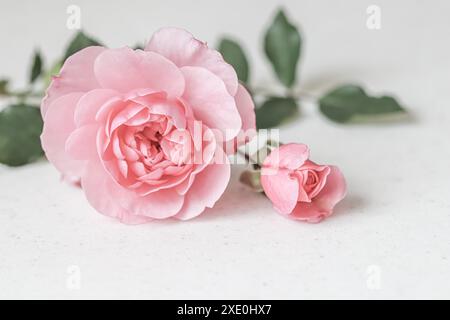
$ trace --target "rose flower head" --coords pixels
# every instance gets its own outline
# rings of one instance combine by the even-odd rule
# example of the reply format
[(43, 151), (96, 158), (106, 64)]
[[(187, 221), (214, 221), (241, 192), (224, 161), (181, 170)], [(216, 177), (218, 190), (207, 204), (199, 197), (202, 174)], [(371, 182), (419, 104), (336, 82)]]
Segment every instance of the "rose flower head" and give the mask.
[(230, 166), (223, 146), (235, 140), (242, 130), (255, 129), (254, 103), (247, 91), (238, 81), (235, 70), (223, 60), (222, 56), (184, 30), (173, 28), (164, 28), (155, 33), (143, 51), (126, 48), (112, 49), (96, 46), (85, 48), (66, 59), (59, 76), (53, 78), (41, 106), (44, 127), (41, 139), (48, 160), (61, 172), (64, 179), (80, 184), (90, 204), (100, 213), (116, 218), (125, 223), (142, 223), (152, 220), (172, 217), (183, 220), (196, 217), (208, 207), (212, 207), (224, 192), (230, 177)]
[(282, 145), (278, 148), (273, 150), (264, 160), (261, 171), (261, 184), (266, 195), (272, 202), (275, 209), (281, 214), (293, 219), (311, 222), (318, 222), (332, 214), (334, 206), (338, 203), (345, 197), (346, 191), (346, 182), (341, 172), (337, 167), (328, 165), (319, 165), (309, 160), (309, 149), (305, 144), (292, 143)]

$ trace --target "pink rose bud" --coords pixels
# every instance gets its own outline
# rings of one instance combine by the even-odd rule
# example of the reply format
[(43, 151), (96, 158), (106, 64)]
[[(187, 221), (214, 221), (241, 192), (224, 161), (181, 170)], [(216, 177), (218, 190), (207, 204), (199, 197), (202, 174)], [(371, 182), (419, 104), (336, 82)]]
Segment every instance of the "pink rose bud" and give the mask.
[(272, 151), (264, 161), (261, 172), (261, 183), (265, 193), (272, 202), (275, 209), (280, 213), (293, 219), (302, 220), (309, 222), (318, 222), (332, 214), (334, 206), (344, 198), (346, 193), (346, 185), (344, 177), (338, 168), (334, 166), (324, 165), (319, 165), (309, 160), (309, 148), (303, 144), (292, 143), (283, 145)]
[(208, 207), (213, 207), (224, 191), (230, 179), (230, 166), (225, 155), (224, 145), (234, 142), (241, 130), (255, 129), (254, 105), (248, 92), (238, 81), (235, 70), (225, 62), (220, 54), (184, 30), (173, 28), (165, 28), (155, 33), (144, 50), (133, 50), (128, 47), (113, 49), (96, 46), (86, 48), (69, 57), (64, 63), (59, 76), (53, 78), (41, 106), (44, 127), (41, 139), (47, 158), (62, 174), (66, 180), (79, 182), (89, 202), (97, 211), (126, 223), (142, 223), (154, 219), (174, 218), (183, 220), (196, 217)]

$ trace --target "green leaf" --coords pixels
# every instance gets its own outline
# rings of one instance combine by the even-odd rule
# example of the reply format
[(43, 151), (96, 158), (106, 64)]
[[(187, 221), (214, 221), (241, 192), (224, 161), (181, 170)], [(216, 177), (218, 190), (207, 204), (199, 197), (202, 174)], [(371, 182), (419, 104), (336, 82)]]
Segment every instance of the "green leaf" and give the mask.
[(40, 52), (36, 50), (34, 53), (32, 67), (30, 73), (29, 82), (30, 84), (34, 83), (37, 78), (41, 75), (43, 67), (43, 61)]
[(301, 48), (301, 37), (296, 27), (288, 21), (283, 11), (280, 10), (272, 23), (266, 33), (264, 41), (264, 47), (266, 55), (272, 64), (278, 78), (286, 87), (290, 88), (295, 83), (297, 64), (300, 56)]
[(79, 31), (72, 40), (69, 44), (65, 51), (64, 57), (63, 60), (64, 61), (70, 56), (79, 51), (87, 47), (92, 46), (101, 46), (102, 44), (98, 41), (96, 39), (92, 38), (81, 31)]
[(220, 42), (219, 46), (219, 50), (221, 53), (225, 61), (232, 65), (235, 70), (240, 81), (247, 83), (249, 76), (249, 66), (248, 61), (244, 52), (240, 45), (236, 42), (227, 38), (223, 38)]
[(42, 156), (43, 152), (40, 141), (40, 135), (42, 131), (43, 123), (40, 112), (39, 107), (22, 104), (9, 106), (0, 112), (0, 163), (12, 166), (20, 166), (36, 160)]
[(6, 94), (8, 93), (8, 89), (9, 81), (8, 79), (0, 79), (0, 95)]
[(275, 127), (283, 123), (292, 118), (298, 114), (298, 106), (296, 102), (293, 98), (287, 97), (271, 97), (262, 104), (262, 106), (256, 109), (256, 124), (258, 129), (265, 129)]
[(336, 122), (343, 123), (355, 120), (362, 120), (374, 118), (383, 115), (405, 113), (405, 110), (393, 97), (387, 96), (376, 97), (368, 96), (364, 89), (355, 85), (344, 85), (332, 90), (319, 99), (319, 107), (321, 112), (329, 119)]

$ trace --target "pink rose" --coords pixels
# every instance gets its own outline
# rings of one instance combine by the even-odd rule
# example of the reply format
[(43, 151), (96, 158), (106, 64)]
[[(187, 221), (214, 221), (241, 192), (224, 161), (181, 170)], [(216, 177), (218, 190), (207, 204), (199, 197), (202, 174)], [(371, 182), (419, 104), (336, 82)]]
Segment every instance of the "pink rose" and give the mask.
[(255, 128), (254, 106), (251, 97), (243, 86), (239, 84), (234, 69), (224, 61), (220, 54), (182, 29), (166, 28), (155, 33), (144, 50), (133, 50), (129, 48), (109, 49), (102, 47), (88, 47), (67, 59), (59, 76), (54, 78), (41, 105), (44, 126), (41, 141), (47, 157), (62, 174), (64, 178), (80, 183), (89, 202), (98, 211), (126, 223), (142, 223), (154, 219), (162, 219), (172, 217), (183, 220), (196, 217), (207, 207), (212, 207), (226, 189), (230, 176), (230, 166), (224, 154), (224, 143), (233, 142), (240, 131)]
[(322, 165), (318, 165), (309, 160), (309, 150), (307, 146), (303, 144), (292, 143), (283, 145), (272, 151), (264, 161), (261, 173), (261, 183), (265, 193), (272, 202), (276, 210), (282, 214), (294, 219), (310, 222), (318, 222), (332, 214), (334, 206), (344, 198), (346, 193), (346, 185), (344, 177), (338, 168), (334, 166)]

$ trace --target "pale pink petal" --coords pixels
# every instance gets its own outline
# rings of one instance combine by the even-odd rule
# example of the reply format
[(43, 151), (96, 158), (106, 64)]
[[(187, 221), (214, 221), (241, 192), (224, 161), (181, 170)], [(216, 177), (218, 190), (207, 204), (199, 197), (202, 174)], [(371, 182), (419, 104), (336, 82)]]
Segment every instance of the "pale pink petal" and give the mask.
[(126, 106), (116, 114), (112, 117), (111, 121), (107, 130), (110, 135), (116, 129), (126, 122), (134, 117), (142, 111), (145, 110), (147, 113), (147, 109), (145, 106), (134, 104), (128, 104), (130, 105)]
[(225, 138), (225, 141), (234, 138), (238, 133), (242, 125), (242, 121), (233, 98), (227, 91), (222, 81), (212, 73), (205, 69), (197, 67), (183, 67), (181, 70), (185, 78), (186, 82), (185, 92), (183, 97), (192, 108), (196, 119), (201, 121), (211, 129), (219, 129)]
[(179, 101), (172, 101), (153, 95), (148, 95), (146, 96), (140, 96), (132, 98), (131, 100), (137, 103), (147, 106), (150, 110), (152, 114), (165, 115), (171, 118), (177, 128), (186, 128), (186, 116), (185, 112), (184, 107)]
[(261, 173), (261, 184), (267, 197), (270, 199), (273, 204), (275, 209), (284, 214), (290, 214), (295, 207), (297, 203), (298, 191), (299, 187), (297, 179), (291, 177), (290, 172), (286, 169), (279, 169), (275, 172), (272, 170), (263, 167)]
[[(183, 183), (187, 180), (191, 173), (190, 165), (180, 169), (181, 173), (177, 175), (170, 176), (166, 176), (163, 180), (159, 180), (155, 185), (148, 184), (151, 182), (147, 181), (143, 184), (136, 188), (136, 193), (141, 196), (146, 196), (157, 191), (170, 188), (177, 191), (177, 186)], [(141, 178), (138, 180), (142, 180), (142, 176)], [(178, 192), (180, 195), (182, 194)]]
[(236, 96), (234, 97), (242, 122), (242, 128), (234, 140), (231, 140), (223, 143), (224, 145), (224, 149), (227, 154), (235, 154), (238, 147), (245, 144), (253, 138), (257, 134), (256, 127), (256, 120), (254, 108), (254, 103), (250, 95), (243, 85), (240, 84)]
[(96, 124), (90, 124), (76, 129), (72, 132), (66, 141), (65, 147), (66, 151), (73, 159), (80, 160), (91, 160), (95, 159), (98, 160), (99, 158), (96, 146), (97, 133), (100, 127)]
[(317, 203), (313, 201), (314, 202), (298, 202), (297, 206), (294, 209), (291, 213), (286, 215), (286, 217), (296, 220), (305, 221), (311, 223), (317, 223), (321, 221), (332, 213), (329, 211), (324, 211), (319, 207)]
[(60, 72), (59, 76), (54, 77), (46, 92), (46, 95), (42, 102), (41, 108), (41, 112), (44, 117), (48, 109), (53, 101), (58, 98), (69, 93), (76, 92), (86, 92), (100, 87), (94, 73), (94, 63), (99, 54), (105, 50), (105, 48), (96, 46), (92, 46), (81, 50), (69, 57), (65, 62)]
[(163, 28), (156, 32), (152, 37), (145, 49), (147, 51), (157, 52), (170, 60), (180, 67), (187, 66), (196, 66), (204, 68), (210, 71), (219, 77), (225, 84), (229, 93), (233, 96), (236, 94), (238, 87), (238, 81), (236, 73), (232, 66), (225, 62), (220, 53), (215, 50), (211, 49), (204, 43), (196, 39), (188, 32), (182, 29), (176, 28)]
[(202, 213), (206, 207), (212, 208), (216, 202), (223, 194), (228, 184), (230, 177), (230, 165), (228, 164), (213, 164), (208, 166), (202, 171), (195, 176), (195, 179), (185, 196), (184, 206), (181, 210), (175, 217), (176, 218), (182, 220), (192, 219)]
[[(307, 160), (299, 169), (294, 171), (292, 174), (294, 176), (298, 179), (300, 188), (299, 189), (299, 201), (311, 202), (311, 199), (317, 196), (317, 195), (322, 189), (326, 183), (330, 170), (330, 167), (325, 165), (319, 165), (309, 160)], [(318, 181), (315, 186), (311, 189), (306, 190), (307, 176), (309, 172), (313, 172), (318, 176)]]
[(299, 184), (297, 200), (299, 201), (306, 202), (311, 202), (311, 200), (308, 196), (307, 192), (304, 190), (303, 185), (303, 181), (304, 179), (302, 174), (298, 174), (296, 171), (295, 175), (298, 180), (298, 184)]
[(200, 141), (200, 145), (194, 138), (194, 162), (195, 166), (188, 178), (184, 180), (178, 185), (176, 187), (177, 192), (181, 195), (186, 194), (193, 183), (195, 179), (196, 174), (200, 172), (214, 160), (215, 153), (223, 154), (223, 151), (219, 150), (213, 132), (207, 127), (203, 126), (200, 132), (192, 131), (195, 136), (201, 135), (203, 141)]
[(74, 111), (78, 101), (83, 94), (80, 92), (75, 92), (60, 97), (54, 100), (45, 115), (43, 131), (41, 137), (42, 146), (48, 159), (64, 176), (68, 177), (79, 178), (84, 167), (84, 161), (75, 160), (66, 152), (65, 148), (66, 140), (75, 129), (74, 118)]
[(75, 123), (77, 127), (81, 127), (81, 126), (95, 122), (97, 112), (106, 104), (110, 104), (112, 102), (120, 101), (118, 92), (108, 89), (95, 89), (88, 92), (82, 96), (77, 105), (75, 112)]
[(244, 86), (240, 84), (237, 92), (235, 98), (236, 105), (242, 120), (242, 130), (245, 131), (252, 129), (255, 130), (256, 128), (256, 120), (254, 108), (254, 103), (252, 98)]
[(95, 62), (94, 69), (98, 81), (103, 88), (112, 89), (124, 93), (128, 93), (137, 89), (152, 89), (156, 91), (164, 91), (170, 96), (177, 97), (181, 96), (184, 90), (184, 79), (178, 67), (160, 54), (138, 50), (135, 51), (129, 48), (125, 47), (118, 49), (110, 49), (105, 51), (99, 55)]
[(135, 215), (124, 209), (118, 202), (116, 197), (120, 195), (122, 191), (129, 192), (115, 184), (109, 175), (105, 171), (100, 163), (93, 161), (86, 166), (86, 171), (81, 181), (82, 187), (88, 201), (97, 211), (107, 216), (119, 219), (121, 222), (129, 224), (137, 224), (151, 221), (152, 219), (147, 217)]
[(329, 174), (325, 185), (319, 194), (314, 198), (317, 203), (323, 208), (328, 208), (330, 212), (334, 206), (338, 203), (345, 197), (347, 190), (346, 182), (344, 177), (342, 173), (338, 167), (334, 166), (329, 166), (330, 170), (331, 169)]
[(309, 195), (311, 198), (315, 198), (321, 191), (323, 189), (327, 182), (327, 178), (331, 170), (332, 169), (328, 166), (321, 166), (316, 164), (311, 161), (307, 160), (309, 161), (305, 162), (312, 166), (313, 170), (315, 170), (319, 177), (319, 182), (315, 188), (311, 191)]
[(148, 122), (151, 117), (149, 110), (145, 109), (143, 110), (142, 110), (138, 113), (129, 119), (125, 122), (124, 121), (124, 125), (131, 126), (139, 126), (144, 125)]
[(177, 193), (172, 189), (164, 189), (141, 197), (132, 191), (124, 189), (121, 193), (117, 195), (117, 198), (123, 208), (132, 214), (155, 219), (163, 219), (171, 217), (177, 214), (183, 206), (184, 198)]
[(309, 147), (303, 144), (293, 143), (285, 144), (274, 150), (270, 153), (264, 161), (263, 166), (269, 168), (286, 168), (290, 170), (295, 170), (302, 166), (309, 157)]
[(341, 201), (346, 196), (346, 182), (339, 168), (330, 165), (330, 171), (325, 185), (319, 194), (315, 197), (311, 203), (305, 203), (299, 202), (295, 209), (289, 216), (290, 218), (312, 222), (319, 222), (324, 218), (332, 214), (334, 206)]

